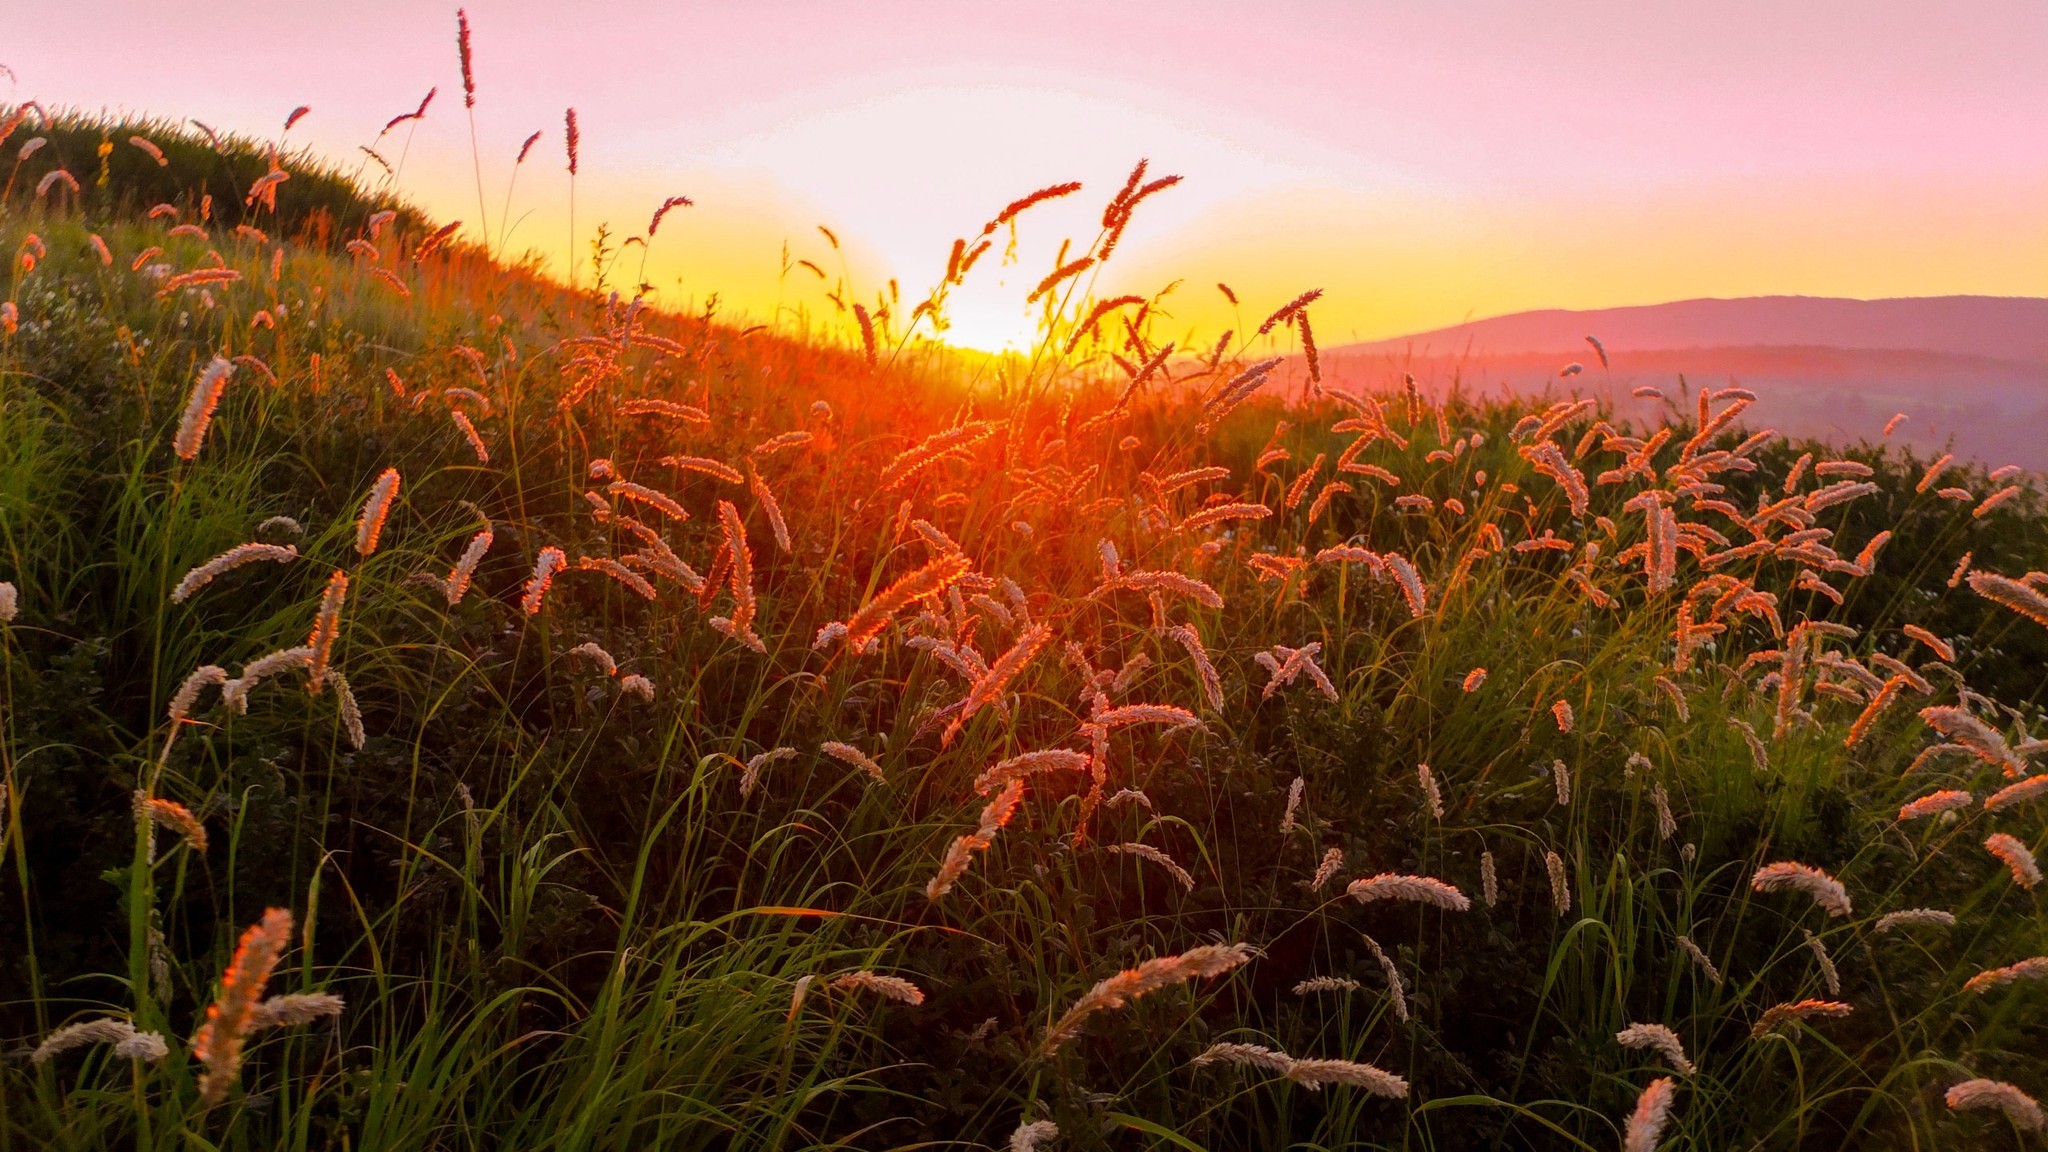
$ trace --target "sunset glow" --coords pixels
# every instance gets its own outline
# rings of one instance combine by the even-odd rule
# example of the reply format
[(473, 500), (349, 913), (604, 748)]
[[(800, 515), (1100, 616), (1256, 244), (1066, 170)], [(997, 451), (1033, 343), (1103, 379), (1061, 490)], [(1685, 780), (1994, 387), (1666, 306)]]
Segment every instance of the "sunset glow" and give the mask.
[[(1329, 340), (1373, 339), (1529, 307), (1586, 307), (1765, 293), (1857, 296), (2048, 294), (2048, 128), (2035, 88), (2048, 45), (2048, 10), (2022, 2), (1978, 5), (1969, 21), (1908, 4), (1724, 5), (1692, 13), (1611, 2), (1562, 7), (1284, 4), (1249, 12), (1165, 4), (992, 6), (931, 4), (564, 7), (485, 0), (473, 5), (485, 202), (479, 209), (455, 67), (451, 12), (394, 2), (320, 11), (255, 3), (222, 5), (205, 21), (166, 21), (148, 6), (93, 2), (47, 9), (10, 29), (11, 96), (192, 117), (269, 138), (295, 104), (314, 108), (288, 139), (353, 168), (383, 122), (437, 85), (442, 95), (421, 124), (379, 145), (400, 170), (394, 186), (442, 219), (487, 220), (511, 253), (534, 250), (559, 271), (570, 248), (560, 133), (563, 108), (577, 106), (584, 130), (576, 252), (603, 221), (616, 241), (639, 233), (664, 196), (686, 194), (698, 205), (665, 223), (645, 268), (666, 303), (696, 305), (716, 291), (727, 314), (818, 316), (830, 284), (801, 269), (782, 277), (782, 246), (869, 299), (894, 277), (908, 296), (938, 279), (949, 244), (1014, 195), (1060, 180), (1083, 180), (1084, 194), (1037, 211), (1020, 229), (1016, 262), (970, 281), (957, 298), (951, 339), (983, 348), (1026, 342), (1033, 324), (1021, 301), (1065, 236), (1078, 238), (1136, 158), (1187, 180), (1148, 205), (1099, 291), (1150, 292), (1187, 277), (1165, 306), (1176, 322), (1211, 332), (1232, 322), (1214, 281), (1231, 283), (1253, 309), (1320, 285)], [(519, 179), (507, 224), (500, 199), (520, 141), (546, 133)], [(152, 36), (108, 38), (99, 29), (146, 25)], [(814, 228), (822, 223), (844, 241), (835, 253)]]
[(2048, 1126), (2042, 854), (2048, 843), (2048, 1), (1033, 0), (59, 2), (10, 13), (0, 54), (0, 1038), (0, 1150), (1079, 1151), (1083, 1149), (1858, 1149), (2004, 1147)]

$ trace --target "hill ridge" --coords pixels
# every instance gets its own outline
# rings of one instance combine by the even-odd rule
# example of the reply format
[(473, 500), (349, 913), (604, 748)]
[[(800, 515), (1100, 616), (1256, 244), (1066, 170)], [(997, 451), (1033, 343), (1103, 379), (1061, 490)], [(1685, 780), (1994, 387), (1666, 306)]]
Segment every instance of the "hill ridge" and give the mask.
[(1593, 354), (1584, 337), (1596, 335), (1610, 352), (1748, 347), (1826, 347), (1870, 350), (1935, 352), (2048, 365), (2048, 297), (1964, 294), (1866, 299), (1788, 294), (1739, 297), (1698, 297), (1659, 303), (1592, 309), (1539, 309), (1504, 314), (1380, 340), (1343, 345), (1329, 350), (1332, 354), (1511, 355), (1542, 353), (1578, 356)]

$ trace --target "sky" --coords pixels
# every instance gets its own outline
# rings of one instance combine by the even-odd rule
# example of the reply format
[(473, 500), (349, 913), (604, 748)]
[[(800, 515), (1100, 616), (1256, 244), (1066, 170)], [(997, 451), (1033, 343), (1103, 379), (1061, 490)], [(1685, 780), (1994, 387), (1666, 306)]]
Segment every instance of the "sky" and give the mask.
[[(602, 221), (617, 239), (640, 234), (663, 197), (691, 196), (649, 245), (644, 273), (664, 303), (791, 322), (831, 312), (805, 258), (870, 301), (891, 277), (915, 300), (943, 274), (948, 249), (1018, 194), (1071, 179), (1084, 190), (1023, 217), (1014, 264), (986, 263), (953, 305), (955, 341), (994, 348), (1029, 333), (1024, 299), (1068, 235), (1085, 244), (1134, 161), (1186, 179), (1145, 204), (1095, 291), (1151, 293), (1179, 280), (1163, 306), (1170, 326), (1213, 333), (1242, 321), (1214, 285), (1230, 283), (1251, 322), (1306, 288), (1326, 289), (1314, 313), (1322, 344), (1375, 339), (1533, 307), (1609, 307), (1704, 296), (2048, 294), (2048, 4), (2027, 0), (1937, 5), (1880, 0), (1719, 0), (1712, 4), (1514, 0), (1213, 3), (1202, 0), (649, 3), (473, 2), (476, 161), (455, 54), (455, 8), (405, 1), (216, 3), (173, 8), (131, 0), (72, 0), (13, 13), (0, 46), (0, 97), (181, 116), (268, 138), (301, 103), (313, 108), (288, 139), (353, 168), (385, 122), (440, 87), (425, 121), (377, 142), (405, 196), (513, 254), (535, 251), (560, 271)], [(565, 107), (577, 107), (583, 139), (572, 222), (560, 131)], [(520, 141), (546, 133), (512, 184)]]

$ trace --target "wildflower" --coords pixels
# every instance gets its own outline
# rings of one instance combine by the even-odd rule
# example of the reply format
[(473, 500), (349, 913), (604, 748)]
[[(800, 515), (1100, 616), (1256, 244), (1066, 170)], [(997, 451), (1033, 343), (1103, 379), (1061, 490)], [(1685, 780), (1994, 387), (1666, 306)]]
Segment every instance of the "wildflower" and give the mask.
[(1676, 942), (1680, 947), (1703, 971), (1712, 983), (1720, 987), (1724, 982), (1723, 977), (1711, 960), (1699, 946), (1687, 935), (1676, 936)]
[(566, 554), (558, 547), (548, 546), (540, 549), (533, 571), (526, 584), (526, 589), (521, 601), (522, 609), (526, 615), (533, 616), (538, 614), (556, 573), (567, 564)]
[(1370, 1064), (1331, 1059), (1290, 1059), (1282, 1072), (1285, 1078), (1311, 1091), (1319, 1091), (1324, 1084), (1341, 1084), (1362, 1088), (1373, 1095), (1391, 1098), (1405, 1098), (1408, 1093), (1408, 1083), (1402, 1078)]
[(1203, 726), (1201, 720), (1185, 709), (1172, 705), (1150, 704), (1134, 704), (1101, 710), (1093, 716), (1091, 722), (1105, 729), (1110, 729), (1140, 724), (1159, 724), (1173, 729)]
[[(1136, 571), (1109, 576), (1098, 592), (1110, 589), (1171, 592), (1191, 598), (1205, 607), (1219, 610), (1225, 605), (1221, 595), (1204, 582), (1177, 572), (1167, 571)], [(1113, 549), (1105, 558), (1105, 568), (1111, 567), (1109, 559), (1113, 554)]]
[[(1899, 809), (1898, 820), (1903, 822), (1969, 806), (1974, 798), (1970, 792), (1955, 790), (1941, 790), (1919, 798), (1904, 805)], [(2048, 781), (2048, 777), (2042, 777), (2043, 781)]]
[(2048, 1116), (2033, 1098), (2009, 1083), (1980, 1078), (1963, 1082), (1947, 1089), (1945, 1100), (1951, 1110), (1994, 1109), (2003, 1112), (2015, 1127), (2024, 1130), (2039, 1130), (2048, 1125)]
[(1943, 910), (1919, 908), (1898, 911), (1881, 916), (1875, 924), (1874, 930), (1879, 933), (1885, 933), (1896, 927), (1906, 927), (1934, 925), (1952, 927), (1957, 920), (1953, 914)]
[(1488, 907), (1496, 907), (1498, 900), (1498, 879), (1495, 859), (1490, 850), (1483, 850), (1481, 858), (1481, 874), (1483, 899)]
[(2041, 882), (2042, 874), (2031, 851), (2015, 837), (2005, 833), (1994, 833), (1984, 841), (1985, 849), (2005, 863), (2012, 874), (2015, 882), (2024, 889), (2030, 890)]
[(1551, 768), (1557, 804), (1561, 806), (1569, 806), (1571, 799), (1571, 771), (1562, 759), (1557, 759), (1552, 762)]
[(1194, 878), (1167, 853), (1151, 845), (1132, 842), (1105, 846), (1108, 851), (1132, 855), (1148, 860), (1163, 867), (1188, 891), (1192, 891), (1195, 885)]
[(244, 932), (221, 982), (220, 989), (191, 1045), (195, 1056), (206, 1068), (199, 1081), (200, 1103), (209, 1107), (218, 1102), (239, 1076), (245, 1041), (255, 1026), (263, 989), (289, 942), (293, 919), (288, 909), (274, 908), (267, 910), (261, 921)]
[(983, 808), (976, 831), (956, 838), (949, 847), (938, 871), (928, 884), (926, 892), (928, 900), (936, 901), (948, 891), (971, 864), (972, 853), (990, 847), (997, 832), (1008, 824), (1021, 802), (1024, 794), (1024, 781), (1020, 778), (1011, 778), (999, 794)]
[(1651, 1049), (1659, 1052), (1673, 1068), (1683, 1074), (1690, 1075), (1695, 1072), (1695, 1067), (1685, 1054), (1681, 1040), (1673, 1030), (1662, 1024), (1632, 1023), (1616, 1034), (1616, 1042), (1630, 1049)]
[(1799, 1001), (1779, 1003), (1767, 1009), (1752, 1030), (1752, 1038), (1759, 1038), (1770, 1033), (1789, 1021), (1821, 1017), (1839, 1018), (1849, 1015), (1853, 1010), (1852, 1005), (1834, 1001), (1815, 999), (1804, 999)]
[(189, 674), (173, 697), (167, 709), (168, 719), (174, 730), (188, 718), (196, 704), (201, 693), (206, 687), (223, 685), (228, 679), (225, 670), (221, 666), (208, 664), (199, 667)]
[(2021, 485), (2009, 485), (1987, 496), (1972, 510), (1973, 518), (1982, 518), (1999, 505), (2018, 495), (2022, 490)]
[(564, 657), (580, 657), (588, 660), (595, 664), (608, 676), (617, 676), (617, 664), (612, 655), (600, 645), (594, 642), (585, 642), (565, 652)]
[(1179, 955), (1155, 958), (1098, 982), (1049, 1028), (1037, 1054), (1048, 1055), (1076, 1035), (1088, 1017), (1100, 1011), (1116, 1009), (1160, 989), (1203, 977), (1215, 977), (1242, 965), (1252, 957), (1251, 949), (1243, 944), (1199, 946)]
[(1007, 1143), (1007, 1152), (1036, 1152), (1042, 1146), (1057, 1138), (1059, 1131), (1057, 1124), (1049, 1120), (1041, 1120), (1021, 1124), (1012, 1134)]
[(64, 1052), (99, 1043), (112, 1044), (118, 1057), (152, 1063), (159, 1061), (167, 1054), (168, 1048), (160, 1034), (139, 1032), (128, 1021), (104, 1017), (65, 1026), (53, 1032), (30, 1052), (30, 1062), (39, 1067)]
[(1392, 873), (1381, 873), (1374, 876), (1353, 881), (1345, 892), (1361, 903), (1387, 899), (1412, 901), (1454, 911), (1463, 911), (1469, 909), (1469, 899), (1453, 885), (1431, 877)]
[(465, 596), (477, 565), (494, 542), (494, 532), (488, 526), (474, 535), (442, 584), (448, 607), (455, 607)]
[(191, 391), (173, 442), (174, 452), (182, 459), (189, 461), (196, 458), (233, 369), (232, 362), (215, 355), (203, 371)]
[(1257, 1045), (1227, 1042), (1219, 1042), (1211, 1046), (1191, 1061), (1191, 1066), (1204, 1067), (1217, 1062), (1278, 1072), (1284, 1070), (1292, 1059), (1285, 1053)]
[(621, 416), (640, 415), (659, 415), (692, 423), (709, 423), (709, 414), (700, 408), (668, 400), (651, 399), (621, 401), (614, 410)]
[(1311, 891), (1320, 891), (1329, 880), (1343, 867), (1344, 855), (1340, 848), (1332, 847), (1326, 851), (1309, 885)]
[(878, 763), (868, 755), (852, 745), (836, 741), (826, 741), (821, 746), (821, 752), (844, 762), (860, 768), (866, 772), (877, 782), (885, 781), (884, 773)]
[(780, 746), (755, 755), (746, 762), (739, 786), (740, 794), (743, 799), (747, 798), (758, 784), (762, 772), (770, 765), (779, 761), (795, 757), (798, 753), (794, 747)]
[(308, 688), (316, 695), (324, 684), (333, 646), (338, 636), (340, 615), (349, 584), (349, 576), (338, 568), (331, 574), (306, 645), (310, 653), (308, 668)]
[(1824, 979), (1830, 995), (1839, 996), (1841, 990), (1839, 974), (1822, 940), (1810, 931), (1802, 928), (1808, 948), (1813, 952)]
[(1395, 961), (1370, 937), (1361, 935), (1363, 941), (1381, 968), (1388, 985), (1388, 993), (1393, 1010), (1398, 1020), (1405, 1022), (1409, 1020), (1410, 1016), (1405, 996), (1405, 985)]
[[(662, 458), (661, 464), (682, 470), (711, 476), (727, 483), (739, 484), (746, 479), (739, 471), (724, 463), (710, 458), (685, 455), (670, 455)], [(657, 497), (680, 510), (680, 506), (668, 498), (657, 493), (652, 494)], [(642, 498), (646, 497), (627, 492), (614, 484), (614, 491)], [(670, 512), (676, 519), (685, 519), (688, 515)], [(641, 489), (641, 493), (652, 493), (647, 489)], [(592, 468), (598, 464), (594, 460)]]
[(1555, 908), (1560, 915), (1568, 913), (1572, 905), (1572, 895), (1564, 862), (1559, 854), (1554, 851), (1545, 851), (1545, 864)]
[[(950, 554), (941, 556), (891, 584), (838, 628), (837, 634), (853, 652), (865, 651), (868, 644), (899, 611), (916, 601), (941, 595), (971, 569), (973, 563), (964, 555)], [(834, 637), (826, 634), (834, 626), (827, 626), (813, 647), (822, 647)]]
[(1845, 887), (1822, 870), (1794, 862), (1775, 862), (1759, 868), (1752, 877), (1752, 888), (1760, 893), (1789, 888), (1806, 894), (1832, 917), (1846, 916), (1851, 910), (1851, 902)]
[(1359, 990), (1361, 986), (1357, 981), (1348, 978), (1323, 976), (1305, 979), (1294, 986), (1293, 993), (1298, 996), (1306, 996), (1320, 993), (1337, 992), (1354, 992)]
[(142, 151), (157, 163), (159, 167), (168, 166), (169, 161), (159, 147), (145, 137), (138, 135), (131, 135), (127, 142), (132, 146)]
[(1910, 683), (1906, 677), (1895, 675), (1885, 682), (1871, 698), (1853, 723), (1843, 742), (1845, 748), (1852, 748), (1864, 738), (1879, 715), (1897, 696), (1901, 688)]
[(951, 843), (936, 872), (925, 888), (928, 901), (936, 901), (946, 894), (971, 865), (973, 852), (987, 848), (990, 842), (978, 834), (970, 833), (955, 838)]
[(1286, 806), (1278, 829), (1283, 836), (1289, 833), (1296, 827), (1296, 816), (1305, 791), (1305, 778), (1296, 776), (1290, 783)]
[(1949, 740), (1966, 748), (1985, 763), (2005, 769), (2009, 776), (2025, 771), (2025, 764), (2008, 746), (2003, 736), (1962, 707), (1936, 706), (1922, 709), (1919, 714), (1921, 719)]
[(790, 533), (775, 495), (749, 459), (747, 463), (748, 482), (769, 522), (774, 537), (780, 550), (786, 553), (791, 551), (792, 543)]
[(2029, 778), (1999, 790), (1986, 798), (1983, 805), (1985, 811), (1996, 811), (2048, 795), (2048, 774)]
[(327, 993), (291, 994), (271, 997), (258, 1004), (251, 1016), (251, 1029), (305, 1025), (320, 1019), (336, 1017), (345, 1009), (343, 997)]
[(1675, 1081), (1669, 1077), (1660, 1077), (1652, 1082), (1641, 1094), (1636, 1107), (1628, 1120), (1624, 1144), (1625, 1152), (1655, 1152), (1669, 1119), (1676, 1088)]
[(1439, 822), (1445, 816), (1445, 808), (1436, 782), (1429, 766), (1425, 763), (1418, 762), (1417, 769), (1418, 783), (1432, 814)]
[(1461, 687), (1465, 693), (1476, 692), (1484, 683), (1488, 675), (1487, 669), (1483, 667), (1475, 667), (1464, 677)]
[(1401, 590), (1413, 617), (1420, 618), (1427, 611), (1427, 591), (1412, 563), (1398, 553), (1389, 552), (1384, 554), (1383, 559)]
[(355, 750), (361, 750), (366, 742), (366, 734), (360, 709), (347, 680), (338, 670), (330, 670), (327, 674), (334, 684), (339, 706), (339, 715), (346, 735)]
[(664, 493), (641, 484), (621, 479), (612, 481), (605, 490), (613, 496), (634, 501), (656, 509), (672, 519), (680, 522), (690, 518), (688, 512), (673, 498)]
[(1677, 830), (1677, 823), (1669, 804), (1668, 794), (1660, 782), (1652, 782), (1651, 797), (1657, 820), (1660, 839), (1670, 840)]
[[(1989, 572), (1975, 572), (1966, 576), (1970, 587), (1980, 596), (2029, 618), (2044, 626), (2048, 626), (2048, 598), (2027, 583)], [(1968, 556), (1957, 570), (1959, 574), (1967, 568)]]
[(1017, 676), (1051, 637), (1052, 629), (1046, 624), (1037, 624), (1024, 630), (1012, 646), (993, 662), (986, 673), (972, 686), (961, 707), (941, 736), (941, 746), (947, 746), (968, 719), (982, 707), (999, 699), (1011, 680)]
[(45, 174), (36, 184), (36, 196), (39, 198), (47, 194), (50, 188), (60, 183), (74, 194), (80, 190), (76, 180), (66, 169), (56, 168)]
[(2048, 979), (2048, 956), (2035, 956), (2008, 966), (1982, 971), (1965, 982), (1964, 991), (1983, 992), (2027, 979)]
[(1228, 521), (1263, 519), (1271, 515), (1272, 510), (1263, 504), (1228, 503), (1208, 508), (1192, 514), (1180, 522), (1173, 530), (1177, 533), (1187, 533)]
[(459, 409), (451, 409), (450, 414), (452, 419), (467, 440), (479, 464), (488, 464), (490, 459), (488, 450), (480, 435), (468, 415)]
[(358, 523), (355, 547), (360, 555), (366, 557), (375, 551), (392, 503), (395, 499), (400, 485), (400, 472), (395, 468), (386, 468), (379, 476), (363, 506)]
[(1956, 658), (1954, 649), (1949, 643), (1923, 627), (1913, 624), (1905, 624), (1900, 631), (1910, 639), (1917, 641), (1930, 649), (1943, 661), (1953, 662)]
[(926, 998), (924, 992), (913, 982), (902, 978), (877, 974), (869, 970), (860, 970), (839, 976), (830, 982), (829, 986), (837, 990), (846, 991), (855, 990), (872, 992), (885, 998), (914, 1006), (922, 1004)]
[(657, 592), (653, 585), (644, 578), (620, 562), (607, 557), (578, 557), (576, 564), (578, 570), (601, 572), (643, 599), (651, 602), (657, 599)]
[(250, 563), (261, 561), (287, 563), (297, 558), (299, 554), (295, 546), (258, 543), (245, 543), (234, 547), (187, 572), (171, 592), (171, 601), (181, 604), (220, 575)]
[(1049, 749), (1025, 753), (1003, 760), (982, 773), (975, 779), (973, 787), (977, 794), (985, 795), (1011, 781), (1037, 772), (1057, 770), (1080, 771), (1088, 768), (1090, 757), (1086, 753), (1065, 749)]
[(466, 107), (474, 108), (476, 88), (473, 73), (473, 63), (470, 26), (465, 9), (458, 8), (458, 54)]
[(224, 681), (221, 685), (222, 703), (238, 714), (247, 712), (247, 694), (263, 679), (279, 673), (309, 667), (313, 661), (314, 648), (303, 646), (274, 652), (244, 665), (240, 677)]
[(203, 855), (208, 849), (208, 835), (203, 825), (188, 807), (176, 802), (150, 796), (139, 789), (134, 795), (134, 805), (138, 816), (180, 835), (194, 853)]
[(1181, 644), (1194, 664), (1203, 689), (1204, 697), (1212, 710), (1221, 711), (1225, 705), (1219, 676), (1198, 634), (1192, 625), (1178, 625), (1168, 630), (1166, 635)]
[(948, 455), (974, 446), (994, 435), (1000, 426), (992, 421), (978, 421), (955, 426), (933, 434), (896, 457), (883, 469), (876, 486), (878, 491), (891, 491)]
[(1290, 684), (1302, 673), (1307, 673), (1325, 697), (1334, 702), (1339, 698), (1338, 692), (1314, 659), (1321, 649), (1321, 642), (1312, 642), (1298, 649), (1276, 644), (1270, 651), (1256, 654), (1254, 660), (1269, 672), (1269, 679), (1262, 692), (1262, 699), (1268, 699), (1281, 688)]

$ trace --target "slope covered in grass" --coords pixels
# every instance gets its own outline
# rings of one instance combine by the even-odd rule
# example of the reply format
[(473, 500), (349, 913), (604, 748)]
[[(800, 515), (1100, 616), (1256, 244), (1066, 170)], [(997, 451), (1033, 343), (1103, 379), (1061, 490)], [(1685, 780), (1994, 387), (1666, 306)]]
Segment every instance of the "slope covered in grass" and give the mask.
[[(834, 348), (562, 290), (447, 247), (420, 256), (423, 225), (342, 217), (332, 246), (120, 210), (159, 193), (33, 197), (30, 166), (0, 216), (10, 272), (0, 370), (0, 573), (5, 600), (0, 1037), (38, 1055), (0, 1063), (0, 1145), (10, 1148), (745, 1148), (1001, 1146), (1025, 1123), (1056, 1124), (1058, 1147), (1617, 1147), (1645, 1089), (1671, 1076), (1666, 1147), (2002, 1146), (2014, 1129), (2002, 1112), (1947, 1108), (1944, 1093), (1974, 1078), (2048, 1092), (2041, 965), (1978, 977), (2048, 952), (2039, 893), (1984, 845), (2043, 847), (2048, 798), (2031, 793), (2048, 629), (1962, 582), (1957, 564), (2018, 580), (2048, 565), (2048, 535), (2033, 488), (1876, 449), (1786, 445), (1736, 427), (1740, 392), (1685, 398), (1668, 428), (1613, 428), (1590, 403), (1534, 412), (1464, 399), (1261, 392), (1264, 338), (1174, 356), (1135, 306), (1114, 332), (1077, 292), (1054, 302), (1042, 354), (972, 373), (869, 316)], [(253, 541), (276, 549), (178, 596), (208, 560)], [(1671, 1028), (1683, 1058), (1615, 1042), (1633, 1024)], [(271, 1008), (310, 1021), (260, 1027), (259, 996), (340, 996)], [(1968, 803), (1904, 821), (1901, 806), (1945, 790)], [(2027, 608), (2040, 577), (1982, 588)], [(1789, 862), (1840, 882), (1771, 880)]]

